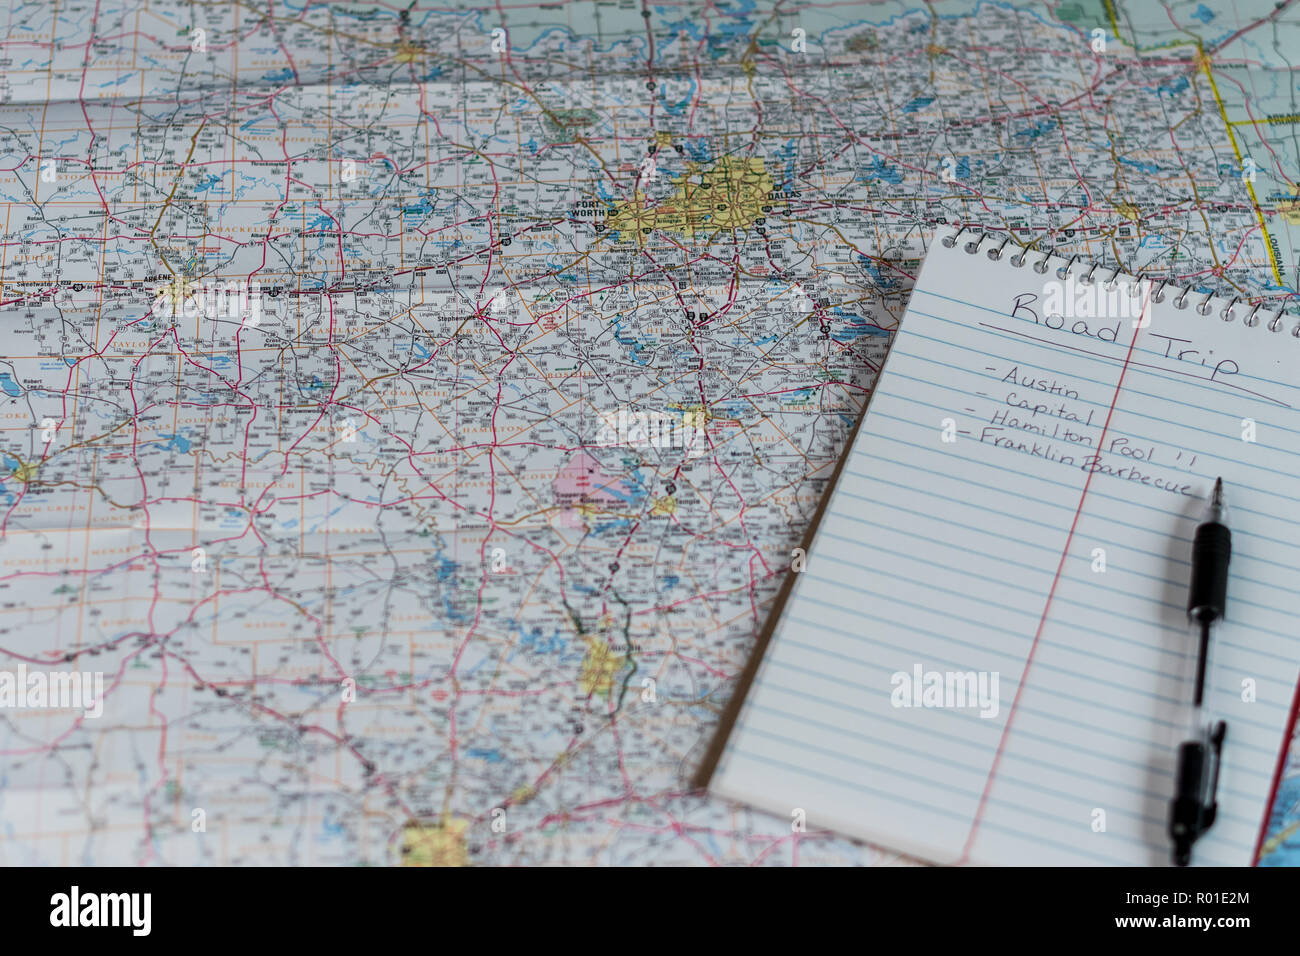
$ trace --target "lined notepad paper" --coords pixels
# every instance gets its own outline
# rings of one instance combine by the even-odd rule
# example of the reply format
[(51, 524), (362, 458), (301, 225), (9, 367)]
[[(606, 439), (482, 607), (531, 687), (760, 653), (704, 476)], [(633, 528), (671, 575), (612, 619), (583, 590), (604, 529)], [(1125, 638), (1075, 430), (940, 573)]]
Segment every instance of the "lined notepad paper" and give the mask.
[[(1216, 639), (1209, 706), (1228, 723), (1216, 825), (1194, 848), (1199, 865), (1251, 862), (1300, 670), (1300, 343), (1294, 319), (1236, 306), (1193, 292), (1153, 289), (1099, 268), (1090, 292), (1064, 258), (989, 261), (990, 239), (971, 250), (969, 230), (951, 248), (935, 240), (854, 444), (710, 784), (710, 791), (789, 817), (941, 863), (1147, 865), (1168, 863), (1167, 811), (1193, 648), (1185, 613), (1191, 539), (1215, 476), (1225, 479), (1234, 544), (1227, 615)], [(1115, 287), (1133, 298), (1132, 317), (1116, 317)]]

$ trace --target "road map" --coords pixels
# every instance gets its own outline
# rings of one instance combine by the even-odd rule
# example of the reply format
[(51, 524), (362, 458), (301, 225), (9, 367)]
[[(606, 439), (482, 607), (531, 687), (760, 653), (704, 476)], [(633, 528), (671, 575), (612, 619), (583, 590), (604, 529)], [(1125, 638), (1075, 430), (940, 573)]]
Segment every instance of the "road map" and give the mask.
[[(55, 0), (15, 4), (0, 20), (0, 668), (84, 679), (81, 700), (0, 708), (0, 864), (794, 864), (895, 862), (894, 855), (692, 792), (688, 782), (888, 349), (931, 235), (948, 221), (1274, 309), (1296, 295), (1300, 215), (1300, 3), (890, 1), (876, 5), (735, 0), (518, 5), (313, 3), (308, 0)], [(1268, 850), (1300, 853), (1294, 826)]]

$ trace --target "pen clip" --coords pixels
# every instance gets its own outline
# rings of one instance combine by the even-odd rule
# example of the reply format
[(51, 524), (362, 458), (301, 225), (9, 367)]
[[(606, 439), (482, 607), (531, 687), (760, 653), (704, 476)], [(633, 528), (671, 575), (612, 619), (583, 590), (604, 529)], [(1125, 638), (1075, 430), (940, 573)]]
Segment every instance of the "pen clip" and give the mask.
[(1213, 824), (1217, 816), (1217, 794), (1222, 748), (1227, 732), (1226, 721), (1220, 720), (1212, 728), (1209, 741), (1211, 752), (1213, 756), (1213, 769), (1206, 798), (1202, 806), (1202, 818), (1200, 824), (1201, 833), (1209, 829)]

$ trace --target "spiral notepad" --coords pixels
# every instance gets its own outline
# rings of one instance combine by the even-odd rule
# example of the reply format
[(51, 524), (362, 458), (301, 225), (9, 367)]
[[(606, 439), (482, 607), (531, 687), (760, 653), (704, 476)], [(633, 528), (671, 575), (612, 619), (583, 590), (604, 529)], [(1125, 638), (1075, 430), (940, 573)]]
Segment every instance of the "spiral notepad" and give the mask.
[(1227, 618), (1216, 637), (1209, 705), (1227, 724), (1216, 825), (1195, 849), (1198, 864), (1247, 864), (1252, 859), (1288, 723), (1300, 667), (1300, 328), (1295, 316), (1126, 275), (1073, 258), (1022, 250), (978, 231), (948, 229), (930, 250), (864, 418), (822, 512), (805, 561), (792, 571), (699, 778), (714, 792), (802, 822), (943, 863), (1147, 865), (1168, 861), (1167, 814), (1176, 745), (1184, 731), (1174, 724), (1195, 650), (1185, 618), (1191, 536), (1216, 475), (1226, 482), (1234, 541)]

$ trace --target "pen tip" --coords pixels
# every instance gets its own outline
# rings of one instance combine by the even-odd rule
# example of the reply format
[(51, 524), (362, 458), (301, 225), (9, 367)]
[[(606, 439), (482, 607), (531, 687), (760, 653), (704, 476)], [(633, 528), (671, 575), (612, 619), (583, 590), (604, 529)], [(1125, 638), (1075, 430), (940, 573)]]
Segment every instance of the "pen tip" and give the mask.
[(1226, 522), (1227, 508), (1222, 477), (1216, 479), (1212, 490), (1208, 498), (1205, 510), (1205, 521), (1222, 524)]

